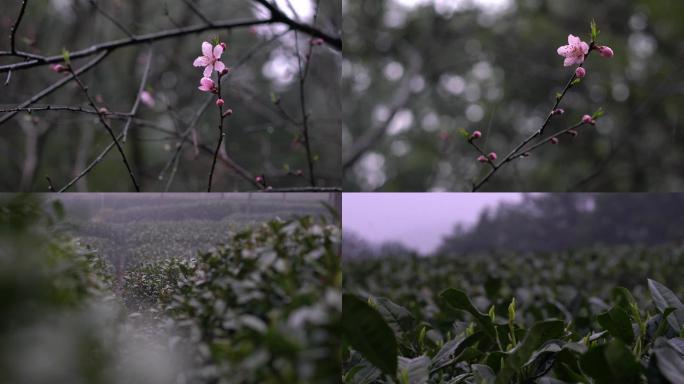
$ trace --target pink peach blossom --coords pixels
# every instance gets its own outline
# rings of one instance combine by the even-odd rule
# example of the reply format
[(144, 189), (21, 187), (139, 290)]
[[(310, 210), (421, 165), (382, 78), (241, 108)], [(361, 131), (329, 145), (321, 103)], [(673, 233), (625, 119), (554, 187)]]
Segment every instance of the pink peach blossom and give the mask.
[(155, 106), (155, 100), (151, 93), (145, 90), (140, 94), (140, 99), (142, 103), (151, 108)]
[(497, 154), (494, 152), (490, 152), (492, 153), (489, 153), (487, 157), (488, 157), (488, 159), (493, 161), (497, 160)]
[(586, 42), (582, 42), (580, 38), (570, 34), (568, 37), (568, 45), (562, 46), (557, 49), (557, 53), (565, 58), (564, 62), (564, 66), (568, 67), (577, 64), (583, 63), (585, 55), (589, 53), (589, 46)]
[(476, 130), (471, 135), (471, 139), (479, 139), (482, 135), (482, 133), (480, 131)]
[(561, 108), (557, 108), (552, 111), (552, 115), (560, 115), (564, 114), (565, 110)]
[(594, 122), (593, 118), (589, 115), (583, 115), (582, 120), (583, 123), (588, 124), (593, 124)]
[(576, 67), (575, 73), (577, 78), (584, 78), (586, 75), (586, 70), (582, 67), (578, 67), (577, 69)]
[(218, 107), (222, 107), (224, 104), (224, 100), (220, 98), (216, 100), (216, 104)]
[(224, 50), (225, 44), (221, 44), (214, 46), (207, 42), (202, 42), (202, 50), (203, 56), (197, 57), (193, 63), (193, 66), (198, 67), (205, 67), (204, 72), (204, 77), (210, 77), (214, 69), (220, 73), (225, 69), (224, 63), (220, 61), (221, 56)]
[(485, 163), (489, 161), (484, 155), (481, 155), (477, 157), (477, 161), (483, 163)]
[(203, 77), (200, 81), (200, 86), (197, 88), (201, 90), (201, 91), (208, 92), (213, 92), (216, 88), (214, 81), (210, 78), (207, 77)]
[(557, 137), (552, 137), (550, 140), (551, 144), (558, 144), (559, 140)]

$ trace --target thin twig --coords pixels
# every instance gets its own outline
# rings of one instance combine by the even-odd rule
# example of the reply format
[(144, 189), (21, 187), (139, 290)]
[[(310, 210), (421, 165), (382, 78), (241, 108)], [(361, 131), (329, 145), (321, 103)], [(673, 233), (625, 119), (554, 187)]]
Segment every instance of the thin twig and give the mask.
[(137, 112), (141, 98), (141, 95), (145, 88), (151, 66), (152, 56), (152, 47), (148, 51), (148, 59), (144, 70), (137, 97), (130, 112), (126, 114), (127, 120), (124, 128), (121, 134), (118, 135), (115, 140), (106, 147), (88, 166), (65, 185), (59, 192), (64, 192), (86, 175), (104, 158), (114, 146), (118, 144), (118, 139), (125, 143), (128, 130), (132, 121), (134, 121), (134, 117)]
[[(306, 75), (308, 72), (308, 59), (305, 69), (303, 69), (299, 49), (298, 31), (295, 31), (295, 36), (297, 52), (296, 53), (298, 61), (298, 66), (300, 75), (299, 88), (300, 102), (302, 126), (302, 132), (306, 154), (309, 173), (309, 181), (312, 187), (315, 187), (315, 181), (314, 168), (309, 135), (309, 129), (307, 107), (305, 92), (305, 87)], [(309, 44), (309, 50), (306, 58), (310, 57), (312, 44)]]
[(125, 27), (112, 16), (108, 14), (108, 13), (98, 6), (98, 5), (95, 0), (89, 0), (90, 4), (95, 8), (95, 10), (101, 14), (110, 21), (130, 38), (135, 40), (135, 36)]
[[(560, 94), (556, 96), (555, 102), (541, 127), (521, 142), (498, 164), (490, 162), (493, 166), (492, 168), (480, 181), (473, 185), (472, 192), (477, 192), (484, 184), (488, 182), (493, 175), (503, 166), (517, 157), (516, 154), (522, 150), (527, 144), (537, 137), (540, 137), (554, 115), (564, 97), (570, 88), (575, 84), (575, 80), (577, 77), (574, 71), (571, 77)], [(588, 52), (584, 57), (585, 60), (591, 53), (594, 48), (595, 44), (592, 40)], [(547, 141), (543, 141), (536, 144), (534, 147), (535, 148), (539, 145), (543, 144)], [(583, 67), (584, 62), (578, 66)]]
[[(98, 118), (109, 134), (121, 156), (124, 164), (128, 172), (136, 191), (140, 193), (140, 189), (128, 161), (123, 149), (120, 144), (117, 137), (114, 133), (110, 125), (106, 120), (103, 114), (98, 114)], [(83, 92), (92, 108), (97, 110), (98, 109), (94, 101), (91, 97), (88, 92), (88, 87), (83, 84), (76, 73), (71, 67), (72, 66), (67, 66), (68, 70), (72, 74), (74, 79), (77, 83)]]
[(102, 113), (109, 117), (113, 117), (126, 118), (130, 116), (130, 113), (120, 112), (113, 112), (109, 111), (105, 112), (99, 112), (96, 110), (87, 109), (81, 106), (46, 105), (40, 106), (23, 107), (19, 107), (5, 108), (7, 109), (0, 108), (0, 113), (19, 112), (26, 112), (30, 113), (34, 112), (65, 111), (78, 113), (93, 114), (97, 114)]
[(10, 35), (10, 50), (13, 55), (17, 55), (17, 51), (15, 45), (15, 40), (16, 33), (24, 15), (28, 0), (23, 0), (21, 6), (18, 17), (13, 25), (12, 24)]
[[(17, 106), (17, 108), (22, 108), (27, 107), (60, 88), (66, 84), (74, 78), (74, 75), (69, 74), (55, 83), (44, 89), (33, 96), (29, 99)], [(94, 59), (74, 72), (79, 76), (92, 68), (105, 58), (109, 53), (109, 51), (104, 51)], [(15, 111), (0, 117), (0, 125), (9, 120), (19, 112)]]
[[(224, 124), (223, 105), (218, 105), (219, 117), (219, 122), (218, 126), (219, 136), (216, 147), (213, 157), (212, 165), (210, 171), (207, 192), (211, 192), (212, 186), (213, 177), (215, 169), (217, 158), (225, 135), (224, 130)], [(218, 76), (217, 87), (217, 91), (218, 99), (221, 99), (222, 96), (221, 91), (221, 79), (223, 75), (220, 72)]]
[(208, 25), (213, 25), (212, 21), (207, 18), (190, 0), (183, 0), (184, 3), (190, 8), (192, 12), (205, 22)]
[(46, 178), (48, 185), (48, 189), (50, 192), (54, 192), (56, 191), (54, 187), (53, 183), (50, 177), (48, 176), (46, 176)]

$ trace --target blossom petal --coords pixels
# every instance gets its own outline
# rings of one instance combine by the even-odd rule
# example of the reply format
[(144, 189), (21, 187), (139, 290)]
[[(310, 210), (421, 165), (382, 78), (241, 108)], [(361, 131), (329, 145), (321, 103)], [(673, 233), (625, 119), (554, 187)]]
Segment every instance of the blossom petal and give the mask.
[(220, 61), (216, 61), (214, 65), (214, 69), (219, 73), (223, 71), (226, 67), (224, 63)]
[(575, 64), (579, 64), (584, 60), (580, 61), (579, 62), (577, 57), (569, 56), (571, 57), (566, 57), (564, 61), (564, 66), (566, 67), (571, 66)]
[(581, 41), (582, 40), (578, 37), (571, 34), (569, 35), (568, 36), (568, 44), (571, 45), (578, 45)]
[(221, 56), (223, 52), (223, 47), (219, 44), (220, 45), (216, 45), (213, 49), (213, 55), (214, 59), (220, 59)]
[(214, 66), (213, 64), (209, 64), (205, 67), (203, 75), (204, 75), (205, 79), (206, 78), (210, 77), (213, 71)]
[(212, 45), (208, 42), (203, 42), (202, 45), (202, 51), (203, 55), (209, 58), (213, 57), (212, 56)]
[(562, 46), (557, 49), (557, 53), (562, 56), (566, 57), (572, 53), (573, 49), (573, 47), (569, 45), (564, 45), (566, 46)]
[(204, 67), (208, 65), (209, 65), (210, 61), (206, 56), (198, 56), (193, 63), (193, 66), (198, 67)]
[(589, 45), (585, 42), (581, 42), (580, 44), (580, 48), (583, 54), (588, 54), (589, 50)]

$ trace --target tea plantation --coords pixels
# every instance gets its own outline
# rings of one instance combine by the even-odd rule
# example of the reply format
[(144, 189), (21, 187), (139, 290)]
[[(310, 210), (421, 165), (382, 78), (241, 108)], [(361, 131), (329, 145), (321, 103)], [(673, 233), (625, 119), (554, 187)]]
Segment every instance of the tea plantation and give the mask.
[(351, 384), (374, 383), (431, 384), (484, 383), (674, 383), (684, 383), (684, 283), (684, 247), (672, 245), (653, 247), (597, 247), (569, 252), (543, 253), (487, 253), (426, 257), (385, 255), (373, 258), (344, 260), (343, 328), (343, 382)]

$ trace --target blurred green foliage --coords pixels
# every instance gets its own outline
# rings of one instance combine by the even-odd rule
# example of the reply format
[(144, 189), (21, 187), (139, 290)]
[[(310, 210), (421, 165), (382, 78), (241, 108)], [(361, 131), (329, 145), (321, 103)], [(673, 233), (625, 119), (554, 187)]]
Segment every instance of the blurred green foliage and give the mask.
[(489, 169), (475, 160), (478, 154), (458, 133), (459, 129), (483, 131), (480, 143), (486, 152), (495, 151), (501, 157), (541, 126), (554, 101), (554, 95), (561, 90), (572, 74), (572, 68), (564, 68), (556, 51), (571, 33), (589, 41), (590, 21), (595, 18), (600, 30), (599, 43), (611, 46), (616, 56), (609, 60), (593, 54), (586, 63), (587, 75), (561, 102), (566, 114), (553, 119), (549, 131), (561, 130), (602, 107), (606, 114), (594, 127), (582, 127), (577, 138), (562, 137), (560, 145), (546, 147), (498, 172), (482, 191), (678, 191), (684, 187), (681, 123), (681, 110), (684, 105), (682, 69), (684, 24), (684, 2), (665, 0), (594, 1), (538, 0), (467, 2), (381, 0), (344, 2), (345, 56), (343, 67), (343, 92), (345, 99), (343, 134), (344, 190), (425, 191), (431, 190), (468, 191)]
[[(173, 133), (184, 131), (208, 96), (197, 89), (202, 71), (191, 64), (201, 53), (201, 43), (218, 37), (230, 46), (221, 58), (233, 71), (223, 86), (226, 105), (235, 112), (226, 122), (226, 152), (240, 165), (256, 176), (263, 174), (267, 183), (275, 188), (308, 186), (306, 153), (301, 141), (299, 86), (294, 31), (270, 42), (272, 37), (286, 30), (282, 25), (272, 27), (238, 28), (230, 31), (216, 30), (158, 41), (153, 44), (153, 59), (147, 87), (156, 102), (154, 107), (141, 106), (126, 143), (127, 155), (144, 191), (205, 191), (212, 156), (201, 149), (197, 153), (192, 142), (186, 142), (177, 164), (170, 161), (180, 141)], [(112, 141), (95, 116), (68, 112), (46, 112), (21, 113), (2, 125), (0, 144), (3, 153), (0, 191), (48, 191), (45, 175), (50, 176), (56, 188), (61, 188), (99, 154)], [(29, 0), (17, 37), (17, 49), (45, 55), (58, 55), (63, 48), (73, 52), (96, 44), (126, 38), (125, 34), (87, 1)], [(340, 53), (324, 45), (315, 47), (306, 83), (307, 111), (310, 117), (310, 138), (315, 162), (315, 172), (318, 186), (341, 186), (339, 129), (341, 109), (339, 92)], [(128, 112), (134, 103), (146, 62), (147, 45), (141, 44), (117, 50), (81, 78), (99, 104), (110, 111)], [(145, 34), (202, 24), (202, 20), (185, 2), (129, 1), (101, 2), (97, 5), (133, 34)], [(0, 92), (0, 109), (18, 105), (62, 77), (45, 66), (12, 72), (11, 80)], [(132, 186), (119, 155), (113, 150), (82, 182), (73, 187), (77, 191), (132, 191)], [(268, 12), (256, 12), (255, 2), (250, 0), (216, 2), (202, 0), (189, 2), (210, 19), (216, 21), (268, 18)], [(198, 122), (195, 138), (213, 151), (217, 139), (215, 106), (211, 103)], [(255, 186), (219, 162), (214, 191), (255, 190)], [(36, 104), (87, 106), (85, 97), (75, 84), (68, 84)], [(341, 28), (339, 3), (322, 1), (316, 27), (335, 36)], [(7, 36), (19, 10), (19, 2), (4, 1), (0, 5), (0, 33)], [(298, 32), (300, 50), (303, 55), (308, 48), (309, 36)], [(126, 121), (112, 120), (115, 132), (119, 133)], [(0, 57), (0, 65), (18, 62), (16, 58)], [(73, 60), (76, 69), (92, 59)], [(167, 186), (172, 170), (177, 166), (174, 182)], [(297, 9), (307, 9), (314, 3), (304, 2)], [(1, 43), (0, 50), (8, 49), (8, 40)], [(292, 121), (283, 117), (282, 111), (293, 117)]]

